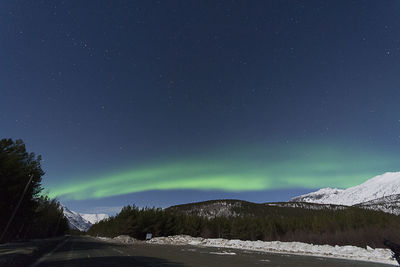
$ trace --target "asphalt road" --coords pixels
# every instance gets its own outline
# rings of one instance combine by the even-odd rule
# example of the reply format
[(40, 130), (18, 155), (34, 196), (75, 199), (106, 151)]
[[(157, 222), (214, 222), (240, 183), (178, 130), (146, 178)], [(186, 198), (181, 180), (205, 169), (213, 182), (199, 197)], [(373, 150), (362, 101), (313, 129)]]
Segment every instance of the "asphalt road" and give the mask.
[[(53, 243), (51, 248), (43, 255), (38, 256), (31, 264), (32, 267), (43, 266), (55, 266), (59, 267), (64, 266), (205, 266), (209, 267), (214, 266), (222, 267), (229, 266), (292, 266), (322, 266), (326, 267), (333, 266), (386, 266), (381, 264), (314, 257), (266, 253), (220, 248), (207, 248), (191, 246), (182, 246), (160, 245), (141, 243), (130, 245), (106, 242), (90, 237), (81, 237), (71, 236)], [(2, 250), (6, 247), (0, 248), (0, 259), (2, 256)], [(12, 253), (12, 249), (8, 249), (8, 253)]]

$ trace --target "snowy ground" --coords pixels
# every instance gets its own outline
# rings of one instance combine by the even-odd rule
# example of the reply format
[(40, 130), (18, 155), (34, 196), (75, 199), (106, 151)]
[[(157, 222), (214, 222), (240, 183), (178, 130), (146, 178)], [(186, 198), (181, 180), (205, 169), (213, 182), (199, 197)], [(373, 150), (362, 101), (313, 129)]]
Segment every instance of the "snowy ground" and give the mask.
[[(216, 239), (208, 239), (183, 235), (176, 235), (178, 236), (161, 237), (157, 237), (145, 242), (156, 244), (183, 245), (189, 245), (209, 247), (213, 247), (241, 249), (266, 252), (292, 254), (302, 255), (317, 256), (355, 260), (367, 261), (381, 263), (396, 265), (397, 267), (397, 262), (392, 258), (392, 254), (390, 250), (381, 248), (373, 249), (369, 247), (365, 248), (362, 248), (354, 246), (342, 246), (316, 245), (298, 242), (262, 241), (246, 241), (238, 240)], [(97, 237), (101, 240), (129, 244), (133, 244), (140, 241), (127, 236), (119, 236), (112, 239), (111, 238)]]

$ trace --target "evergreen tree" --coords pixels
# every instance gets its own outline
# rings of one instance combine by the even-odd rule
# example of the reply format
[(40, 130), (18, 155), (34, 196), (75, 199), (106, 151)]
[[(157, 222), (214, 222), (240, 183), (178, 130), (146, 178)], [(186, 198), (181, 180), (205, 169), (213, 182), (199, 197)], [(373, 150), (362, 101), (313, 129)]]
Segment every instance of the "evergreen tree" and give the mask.
[(28, 153), (22, 140), (2, 139), (0, 141), (0, 242), (6, 242), (15, 239), (25, 239), (55, 236), (64, 234), (68, 229), (68, 225), (58, 202), (39, 195), (42, 190), (41, 181), (44, 174), (40, 164), (41, 158), (33, 153)]
[(41, 180), (44, 173), (40, 165), (41, 156), (37, 156), (33, 153), (28, 153), (22, 140), (18, 140), (14, 141), (10, 139), (2, 139), (0, 142), (0, 229), (4, 230), (14, 212), (15, 215), (3, 238), (3, 241), (11, 238), (20, 236), (35, 216), (35, 211), (38, 204), (36, 200), (41, 190)]

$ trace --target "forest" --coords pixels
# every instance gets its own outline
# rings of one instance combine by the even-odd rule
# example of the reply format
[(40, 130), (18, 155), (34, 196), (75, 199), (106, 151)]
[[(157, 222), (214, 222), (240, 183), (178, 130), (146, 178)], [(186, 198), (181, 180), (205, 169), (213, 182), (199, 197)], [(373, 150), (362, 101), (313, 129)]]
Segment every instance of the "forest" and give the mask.
[(388, 238), (399, 241), (400, 217), (390, 214), (353, 207), (344, 209), (314, 209), (271, 206), (240, 201), (245, 204), (235, 208), (235, 216), (219, 216), (211, 218), (196, 215), (192, 212), (186, 212), (188, 205), (197, 205), (191, 204), (164, 209), (158, 208), (139, 208), (134, 205), (125, 206), (118, 215), (93, 225), (89, 230), (87, 234), (111, 237), (122, 235), (128, 235), (138, 239), (144, 239), (147, 232), (157, 236), (166, 236), (183, 234), (197, 237), (273, 241), (297, 241), (317, 244), (369, 246), (374, 247), (384, 247), (383, 238)]
[(44, 172), (41, 167), (41, 157), (27, 151), (23, 140), (1, 139), (0, 144), (0, 243), (18, 240), (26, 240), (34, 238), (44, 238), (63, 235), (69, 231), (68, 223), (63, 213), (59, 203), (54, 199), (50, 199), (41, 193), (43, 189), (41, 185), (42, 179)]

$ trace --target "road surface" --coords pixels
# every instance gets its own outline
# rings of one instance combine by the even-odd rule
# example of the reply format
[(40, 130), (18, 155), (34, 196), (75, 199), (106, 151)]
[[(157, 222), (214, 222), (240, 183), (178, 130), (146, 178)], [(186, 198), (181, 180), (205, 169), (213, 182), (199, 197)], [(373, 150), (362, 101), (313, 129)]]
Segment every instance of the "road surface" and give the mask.
[[(103, 241), (90, 237), (69, 236), (61, 240), (52, 241), (51, 248), (47, 247), (47, 253), (42, 253), (31, 259), (30, 266), (33, 267), (55, 266), (59, 267), (66, 266), (173, 266), (205, 266), (210, 267), (214, 266), (223, 267), (227, 266), (231, 267), (238, 266), (303, 266), (307, 267), (316, 266), (322, 266), (326, 267), (335, 266), (354, 266), (358, 267), (379, 266), (390, 266), (365, 262), (351, 261), (317, 257), (277, 254), (220, 248), (211, 248), (188, 246), (159, 245), (143, 243), (133, 244), (128, 245)], [(0, 246), (0, 258), (6, 254), (9, 255), (18, 251), (19, 255), (23, 255), (23, 251), (28, 249), (33, 246), (32, 241), (29, 246), (20, 245), (12, 248), (5, 246)], [(24, 266), (30, 265), (25, 263)]]

